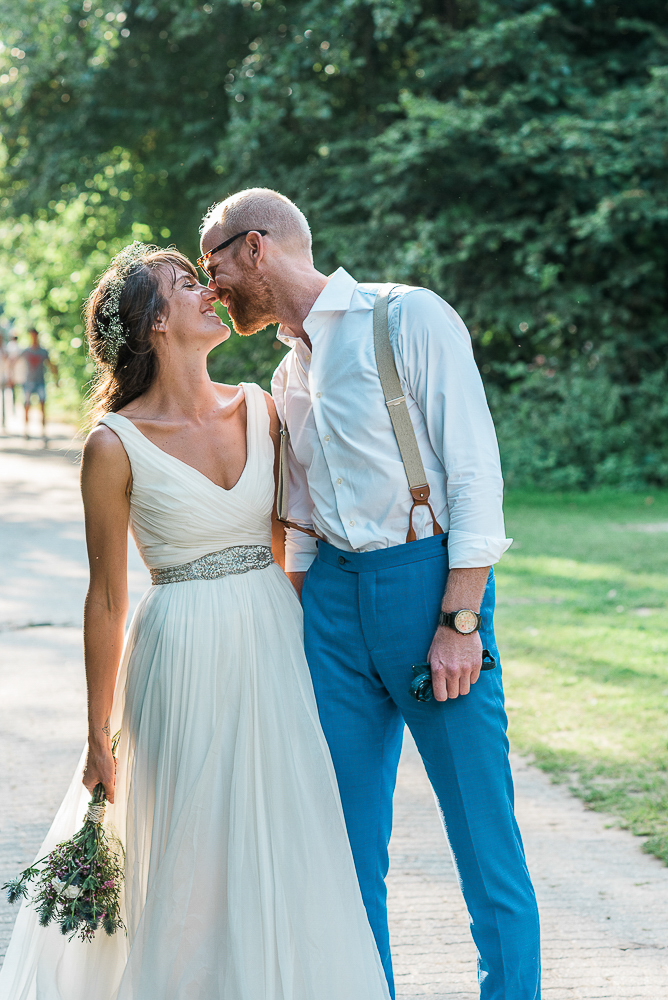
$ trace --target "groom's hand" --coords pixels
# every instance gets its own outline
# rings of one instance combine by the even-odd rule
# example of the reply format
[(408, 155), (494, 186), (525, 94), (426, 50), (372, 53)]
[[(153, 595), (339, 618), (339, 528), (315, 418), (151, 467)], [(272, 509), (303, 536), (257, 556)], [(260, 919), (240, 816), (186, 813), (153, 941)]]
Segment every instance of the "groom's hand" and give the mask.
[[(440, 702), (468, 694), (472, 685), (478, 680), (482, 664), (482, 642), (479, 632), (463, 635), (446, 626), (439, 626), (434, 636), (428, 657), (431, 668), (434, 697)], [(450, 570), (442, 603), (442, 611), (455, 611), (467, 608), (479, 612), (489, 575), (489, 567), (455, 568)]]
[(469, 635), (461, 635), (447, 627), (440, 626), (436, 632), (429, 652), (428, 659), (430, 664), (434, 697), (439, 701), (455, 698), (469, 693), (471, 685), (476, 683), (479, 677), (482, 663), (482, 643), (479, 631)]

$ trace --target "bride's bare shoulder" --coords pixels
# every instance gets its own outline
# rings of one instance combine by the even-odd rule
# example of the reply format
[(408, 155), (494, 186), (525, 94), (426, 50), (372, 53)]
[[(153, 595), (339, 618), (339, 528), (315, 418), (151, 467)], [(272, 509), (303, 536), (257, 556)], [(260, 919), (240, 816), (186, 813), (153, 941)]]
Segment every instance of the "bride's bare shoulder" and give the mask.
[(118, 436), (109, 427), (99, 423), (89, 434), (84, 445), (81, 468), (81, 490), (86, 519), (89, 552), (97, 552), (96, 559), (104, 555), (104, 539), (119, 542), (127, 533), (132, 487), (132, 471), (129, 459)]
[(271, 418), (276, 415), (276, 408), (274, 400), (271, 394), (267, 391), (263, 389), (263, 393), (266, 405)]
[(228, 403), (232, 402), (237, 399), (243, 401), (245, 397), (244, 389), (242, 384), (234, 385), (224, 383), (212, 382), (213, 385), (219, 397), (223, 402)]
[(274, 400), (270, 393), (263, 389), (264, 398), (270, 418), (270, 433), (276, 436), (280, 436), (280, 422), (278, 417)]
[(104, 470), (113, 476), (119, 474), (124, 475), (130, 471), (130, 464), (123, 445), (115, 432), (103, 423), (99, 423), (89, 433), (84, 444), (82, 455), (82, 477), (88, 472)]
[[(256, 383), (246, 383), (253, 386), (261, 391), (270, 417), (270, 429), (272, 433), (280, 433), (280, 426), (274, 401), (270, 393), (263, 389)], [(240, 397), (239, 402), (245, 401), (245, 393), (243, 390), (243, 385), (234, 386), (220, 383), (213, 383), (221, 393), (221, 397), (225, 393), (227, 397), (227, 401), (232, 402), (236, 396)]]

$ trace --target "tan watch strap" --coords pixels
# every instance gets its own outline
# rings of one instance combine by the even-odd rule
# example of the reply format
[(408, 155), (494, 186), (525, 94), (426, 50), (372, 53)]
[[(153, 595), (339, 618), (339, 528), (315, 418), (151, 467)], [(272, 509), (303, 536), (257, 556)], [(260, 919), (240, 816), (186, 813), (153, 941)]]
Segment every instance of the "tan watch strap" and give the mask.
[(389, 296), (395, 285), (385, 284), (379, 287), (374, 304), (373, 324), (374, 332), (374, 347), (377, 367), (386, 403), (399, 448), (413, 502), (410, 512), (406, 542), (417, 540), (413, 524), (413, 513), (416, 506), (427, 506), (431, 515), (434, 534), (444, 534), (429, 503), (430, 491), (414, 430), (398, 374), (390, 340), (388, 314)]

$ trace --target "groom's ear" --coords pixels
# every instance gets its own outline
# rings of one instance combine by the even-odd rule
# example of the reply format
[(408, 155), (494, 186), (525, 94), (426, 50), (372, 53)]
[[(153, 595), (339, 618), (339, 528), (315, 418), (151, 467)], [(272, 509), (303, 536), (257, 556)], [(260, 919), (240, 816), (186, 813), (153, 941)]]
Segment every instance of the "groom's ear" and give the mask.
[(258, 266), (264, 257), (266, 248), (265, 243), (265, 238), (257, 232), (249, 232), (246, 237), (246, 247), (251, 264), (256, 267)]

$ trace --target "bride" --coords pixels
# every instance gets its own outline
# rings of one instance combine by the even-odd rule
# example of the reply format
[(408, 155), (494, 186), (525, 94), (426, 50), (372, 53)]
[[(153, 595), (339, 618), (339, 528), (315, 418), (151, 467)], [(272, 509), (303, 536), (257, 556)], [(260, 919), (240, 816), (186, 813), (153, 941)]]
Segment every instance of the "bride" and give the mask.
[[(123, 919), (128, 931), (108, 937), (100, 930), (91, 944), (63, 937), (57, 926), (39, 927), (35, 910), (23, 903), (0, 976), (0, 996), (12, 1000), (388, 1000), (387, 985), (359, 891), (332, 766), (319, 722), (303, 648), (301, 606), (281, 567), (282, 530), (273, 531), (275, 443), (280, 429), (271, 398), (255, 384), (218, 385), (207, 377), (206, 354), (231, 335), (214, 311), (215, 295), (199, 284), (192, 264), (179, 253), (134, 244), (117, 256), (88, 301), (88, 340), (100, 371), (95, 397), (99, 422), (86, 441), (81, 470), (91, 576), (83, 620), (90, 734), (83, 783), (89, 792), (102, 781), (108, 802), (107, 817), (126, 847)], [(38, 856), (71, 837), (82, 821), (89, 796), (80, 783), (84, 757)], [(126, 562), (128, 524), (154, 582), (141, 601), (124, 642), (127, 607)], [(122, 730), (116, 771), (111, 749), (111, 734)]]

